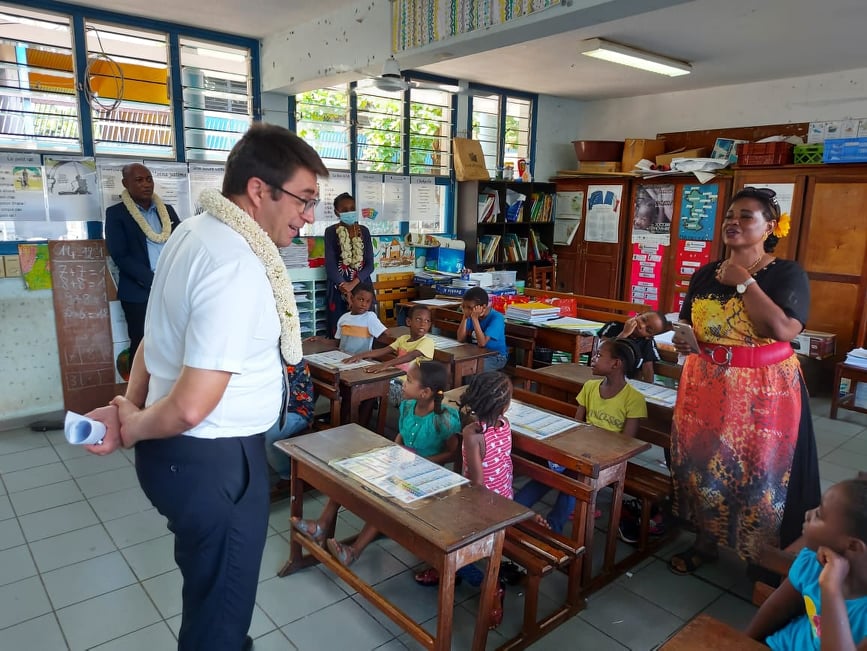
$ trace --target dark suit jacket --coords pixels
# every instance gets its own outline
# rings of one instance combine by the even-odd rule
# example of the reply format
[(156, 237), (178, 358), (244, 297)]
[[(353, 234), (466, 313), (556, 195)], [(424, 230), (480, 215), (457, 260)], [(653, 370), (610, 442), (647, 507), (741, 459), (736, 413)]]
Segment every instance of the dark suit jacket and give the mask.
[[(119, 269), (118, 300), (142, 304), (147, 302), (153, 278), (147, 251), (146, 236), (130, 214), (122, 202), (106, 208), (105, 233), (108, 252)], [(166, 207), (171, 220), (172, 232), (179, 225), (180, 221), (174, 209), (168, 203)]]

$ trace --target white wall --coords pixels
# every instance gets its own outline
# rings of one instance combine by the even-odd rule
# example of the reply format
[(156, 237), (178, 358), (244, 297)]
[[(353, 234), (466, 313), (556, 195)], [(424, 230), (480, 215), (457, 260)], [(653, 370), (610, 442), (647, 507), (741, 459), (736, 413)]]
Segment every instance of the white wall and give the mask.
[(573, 121), (572, 133), (564, 132), (562, 139), (597, 139), (652, 138), (658, 133), (680, 131), (831, 120), (867, 117), (867, 68), (842, 72), (657, 95), (585, 102), (581, 107), (580, 120)]
[(63, 405), (59, 361), (53, 304), (52, 290), (27, 291), (21, 278), (0, 279), (0, 319), (3, 335), (0, 339), (0, 367), (3, 371), (3, 388), (0, 392), (0, 429), (17, 424), (22, 419), (62, 409)]
[(584, 122), (585, 103), (570, 99), (541, 95), (538, 100), (535, 155), (537, 160), (531, 162), (535, 181), (544, 181), (555, 175), (557, 171), (575, 169), (577, 164), (571, 141), (578, 138), (575, 134), (579, 125)]

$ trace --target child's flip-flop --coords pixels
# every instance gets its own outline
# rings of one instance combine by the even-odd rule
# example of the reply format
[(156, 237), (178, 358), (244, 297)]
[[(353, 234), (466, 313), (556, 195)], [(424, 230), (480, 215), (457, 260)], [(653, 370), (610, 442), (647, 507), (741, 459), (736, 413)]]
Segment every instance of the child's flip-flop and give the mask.
[(350, 545), (345, 545), (333, 538), (329, 538), (326, 542), (327, 547), (330, 552), (343, 566), (348, 567), (358, 560), (353, 549)]
[(290, 521), (291, 521), (292, 526), (296, 531), (309, 538), (319, 545), (322, 545), (325, 540), (326, 533), (319, 525), (318, 521), (301, 519), (293, 516)]

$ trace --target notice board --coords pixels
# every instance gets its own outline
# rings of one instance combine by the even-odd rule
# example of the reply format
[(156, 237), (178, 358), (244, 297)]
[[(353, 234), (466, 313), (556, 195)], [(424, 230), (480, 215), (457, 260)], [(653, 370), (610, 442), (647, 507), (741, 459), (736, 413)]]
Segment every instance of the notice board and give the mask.
[(115, 378), (113, 349), (107, 289), (107, 269), (105, 244), (103, 240), (64, 240), (49, 242), (49, 258), (64, 404), (65, 409), (83, 413), (107, 404), (115, 396)]

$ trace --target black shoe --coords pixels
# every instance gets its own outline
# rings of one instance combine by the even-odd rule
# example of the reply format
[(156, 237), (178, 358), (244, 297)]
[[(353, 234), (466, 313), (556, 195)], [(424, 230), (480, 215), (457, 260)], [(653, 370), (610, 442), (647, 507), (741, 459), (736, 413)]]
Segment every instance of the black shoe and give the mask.
[(245, 638), (241, 651), (251, 651), (253, 648), (253, 640), (248, 634)]

